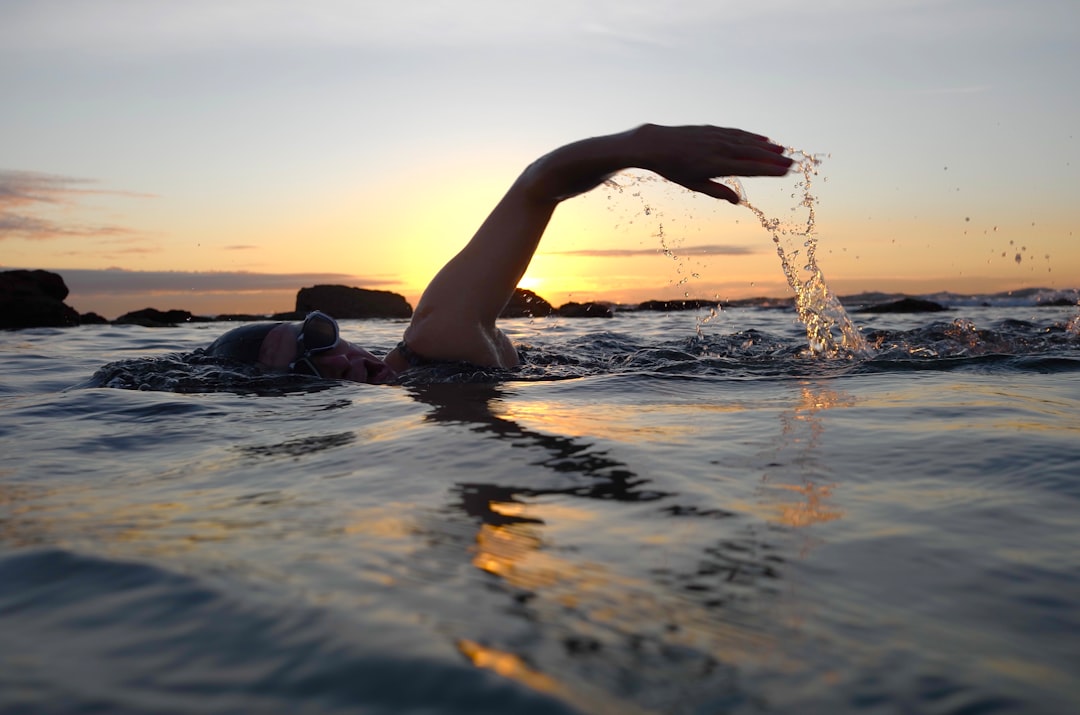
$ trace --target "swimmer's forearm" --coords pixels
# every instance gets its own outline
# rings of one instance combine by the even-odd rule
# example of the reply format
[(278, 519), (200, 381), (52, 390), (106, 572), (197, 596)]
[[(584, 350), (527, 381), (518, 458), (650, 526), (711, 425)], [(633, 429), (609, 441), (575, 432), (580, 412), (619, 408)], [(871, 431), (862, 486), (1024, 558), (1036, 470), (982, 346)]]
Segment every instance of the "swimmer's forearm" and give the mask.
[(542, 201), (558, 202), (588, 191), (601, 184), (611, 176), (621, 170), (637, 166), (645, 160), (640, 154), (641, 141), (634, 138), (641, 128), (622, 133), (586, 139), (558, 148), (533, 162), (525, 171), (519, 180), (531, 198)]

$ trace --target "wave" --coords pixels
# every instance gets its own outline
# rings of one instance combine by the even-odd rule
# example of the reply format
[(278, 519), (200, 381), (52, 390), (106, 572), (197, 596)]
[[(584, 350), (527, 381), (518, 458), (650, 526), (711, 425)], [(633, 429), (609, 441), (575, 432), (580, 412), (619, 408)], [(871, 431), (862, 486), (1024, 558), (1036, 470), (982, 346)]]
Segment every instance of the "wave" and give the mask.
[(354, 612), (346, 613), (295, 602), (289, 595), (252, 591), (250, 585), (196, 578), (147, 564), (115, 560), (55, 548), (17, 552), (0, 559), (0, 628), (5, 633), (0, 652), (9, 654), (0, 673), (0, 711), (44, 713), (94, 712), (139, 713), (259, 712), (264, 713), (388, 713), (433, 712), (458, 713), (571, 713), (564, 703), (472, 666), (449, 652), (439, 657), (427, 651), (426, 637)]

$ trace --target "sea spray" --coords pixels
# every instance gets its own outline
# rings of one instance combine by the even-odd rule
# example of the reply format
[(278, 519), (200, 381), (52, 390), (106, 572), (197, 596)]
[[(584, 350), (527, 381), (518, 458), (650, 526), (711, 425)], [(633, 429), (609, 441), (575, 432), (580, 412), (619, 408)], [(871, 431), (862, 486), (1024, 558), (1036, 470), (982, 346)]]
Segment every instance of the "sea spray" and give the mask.
[[(796, 185), (802, 195), (799, 203), (793, 210), (802, 207), (806, 209), (805, 226), (785, 222), (778, 218), (769, 218), (764, 211), (750, 203), (740, 181), (732, 176), (724, 181), (738, 193), (741, 205), (749, 209), (772, 236), (787, 281), (795, 293), (795, 304), (799, 318), (805, 326), (811, 354), (833, 357), (858, 355), (869, 351), (867, 344), (828, 285), (816, 259), (817, 244), (815, 207), (818, 199), (812, 192), (813, 178), (818, 175), (818, 167), (823, 162), (820, 156), (791, 148), (788, 153), (795, 161), (794, 167), (803, 177)], [(806, 252), (800, 269), (799, 258), (803, 248)], [(802, 239), (802, 249), (795, 247), (793, 243)], [(799, 198), (797, 192), (792, 194), (792, 198)]]

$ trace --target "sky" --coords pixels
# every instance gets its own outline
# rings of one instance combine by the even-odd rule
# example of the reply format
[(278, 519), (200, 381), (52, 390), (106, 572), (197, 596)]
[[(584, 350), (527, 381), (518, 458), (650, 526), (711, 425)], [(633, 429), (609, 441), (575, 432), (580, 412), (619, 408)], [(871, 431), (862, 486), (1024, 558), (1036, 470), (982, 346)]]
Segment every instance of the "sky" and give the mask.
[[(204, 313), (291, 311), (299, 287), (335, 282), (399, 292), (414, 305), (427, 281), (466, 242), (520, 171), (535, 158), (567, 142), (650, 123), (734, 125), (821, 158), (813, 183), (818, 263), (835, 292), (991, 292), (1031, 287), (1080, 288), (1080, 142), (1080, 98), (1074, 75), (1080, 64), (1080, 4), (1073, 0), (814, 0), (702, 0), (491, 1), (241, 0), (0, 0), (0, 269), (43, 268), (60, 272), (71, 289), (70, 306), (110, 317), (147, 306)], [(748, 209), (694, 195), (640, 170), (561, 205), (522, 284), (553, 302), (790, 295), (772, 238)], [(798, 176), (744, 181), (749, 202), (796, 225), (805, 219)]]

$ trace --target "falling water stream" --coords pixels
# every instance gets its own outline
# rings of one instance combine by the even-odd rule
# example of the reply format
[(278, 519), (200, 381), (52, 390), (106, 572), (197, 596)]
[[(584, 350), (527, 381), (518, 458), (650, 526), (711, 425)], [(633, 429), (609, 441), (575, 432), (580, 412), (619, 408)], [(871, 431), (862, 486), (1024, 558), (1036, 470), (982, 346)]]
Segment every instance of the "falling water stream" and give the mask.
[[(816, 259), (817, 239), (815, 207), (818, 199), (812, 192), (813, 177), (817, 176), (822, 157), (791, 148), (788, 153), (795, 162), (794, 167), (803, 177), (795, 186), (802, 194), (798, 206), (806, 209), (806, 219), (803, 225), (767, 216), (765, 212), (749, 202), (741, 183), (737, 178), (730, 178), (725, 181), (738, 193), (740, 204), (748, 208), (771, 235), (787, 281), (795, 293), (795, 304), (799, 318), (805, 324), (810, 353), (834, 357), (851, 356), (866, 353), (869, 349), (858, 329), (851, 321), (834, 292), (830, 289)], [(803, 262), (799, 267), (800, 256), (805, 251)], [(803, 243), (801, 248), (795, 245), (800, 239)], [(799, 198), (796, 192), (792, 198)]]

